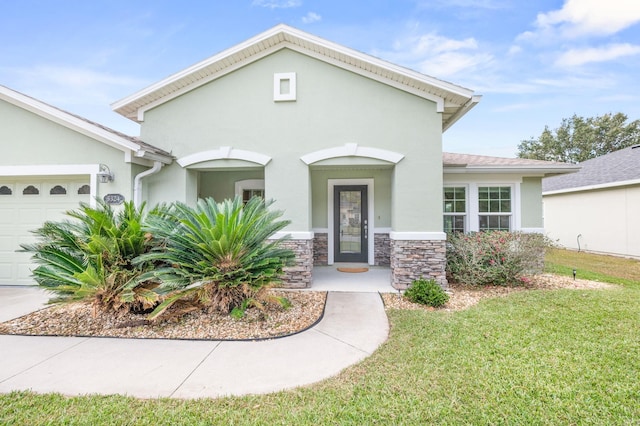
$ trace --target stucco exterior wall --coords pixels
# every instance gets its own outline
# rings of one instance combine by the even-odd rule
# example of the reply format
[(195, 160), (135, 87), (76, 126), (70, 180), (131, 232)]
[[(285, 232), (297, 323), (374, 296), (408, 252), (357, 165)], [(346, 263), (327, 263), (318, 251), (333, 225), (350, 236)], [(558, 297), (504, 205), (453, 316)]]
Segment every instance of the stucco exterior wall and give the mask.
[(521, 227), (524, 229), (538, 229), (544, 227), (543, 218), (542, 191), (542, 177), (524, 177), (520, 186), (521, 201), (520, 199), (521, 211)]
[[(441, 153), (441, 118), (434, 103), (293, 51), (284, 49), (200, 87), (145, 113), (140, 137), (147, 142), (171, 152), (178, 158), (191, 154), (227, 146), (268, 155), (272, 159), (264, 168), (266, 194), (278, 202), (273, 207), (285, 210), (285, 216), (292, 221), (288, 231), (308, 231), (312, 229), (311, 196), (312, 183), (309, 167), (299, 159), (303, 155), (323, 149), (342, 146), (348, 143), (395, 151), (406, 156), (393, 170), (392, 224), (399, 231), (441, 231), (442, 164)], [(148, 187), (151, 199), (170, 201), (177, 199), (192, 202), (186, 194), (185, 170), (174, 164), (148, 180), (162, 182), (155, 191), (152, 181)], [(297, 77), (297, 100), (290, 102), (273, 102), (273, 75), (281, 72), (295, 72)], [(381, 210), (381, 219), (389, 213)]]
[(0, 160), (0, 166), (84, 165), (101, 163), (107, 165), (115, 176), (114, 182), (98, 183), (97, 196), (101, 197), (108, 193), (120, 193), (129, 201), (132, 197), (133, 179), (138, 168), (134, 168), (131, 163), (125, 163), (125, 157), (122, 151), (49, 120), (11, 104), (0, 100), (0, 138), (3, 142)]
[(544, 212), (545, 230), (549, 236), (563, 246), (572, 249), (578, 249), (578, 235), (580, 235), (580, 249), (590, 251), (629, 256), (640, 257), (640, 223), (637, 216), (640, 211), (640, 186), (621, 187), (591, 191), (584, 191), (544, 196)]

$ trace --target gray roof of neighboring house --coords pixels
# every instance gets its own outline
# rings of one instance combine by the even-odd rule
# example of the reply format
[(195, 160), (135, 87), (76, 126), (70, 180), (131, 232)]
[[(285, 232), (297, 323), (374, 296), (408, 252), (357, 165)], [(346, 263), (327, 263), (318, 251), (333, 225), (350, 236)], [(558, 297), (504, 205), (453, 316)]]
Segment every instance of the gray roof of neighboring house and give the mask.
[(529, 159), (497, 157), (478, 155), (453, 153), (443, 152), (443, 164), (445, 173), (520, 173), (540, 175), (551, 175), (569, 173), (579, 170), (579, 166), (572, 164)]
[(601, 185), (620, 183), (640, 179), (640, 145), (635, 145), (598, 157), (585, 161), (580, 164), (581, 168), (579, 172), (567, 175), (551, 177), (543, 179), (543, 192), (557, 191)]

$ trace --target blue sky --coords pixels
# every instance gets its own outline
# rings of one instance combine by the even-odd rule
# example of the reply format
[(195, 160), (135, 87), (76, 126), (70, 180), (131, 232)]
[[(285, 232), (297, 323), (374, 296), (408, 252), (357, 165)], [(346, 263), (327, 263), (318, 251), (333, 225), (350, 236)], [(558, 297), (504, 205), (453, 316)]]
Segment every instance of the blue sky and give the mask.
[(592, 116), (623, 111), (632, 120), (640, 118), (640, 0), (568, 0), (564, 1), (450, 0), (341, 1), (325, 0), (229, 0), (225, 1), (65, 0), (0, 0), (0, 84), (132, 135), (138, 135), (138, 125), (111, 111), (110, 104), (178, 71), (245, 40), (282, 22), (332, 41), (470, 89), (484, 97), (480, 103), (443, 135), (445, 151), (513, 157), (521, 140), (537, 137), (547, 125), (554, 128), (571, 115)]

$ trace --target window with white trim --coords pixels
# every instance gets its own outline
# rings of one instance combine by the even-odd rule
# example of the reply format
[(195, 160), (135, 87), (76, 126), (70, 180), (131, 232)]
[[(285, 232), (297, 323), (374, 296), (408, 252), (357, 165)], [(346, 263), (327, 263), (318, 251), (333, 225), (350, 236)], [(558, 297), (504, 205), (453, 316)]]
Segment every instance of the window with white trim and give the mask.
[(443, 212), (444, 216), (443, 221), (444, 223), (443, 228), (446, 233), (465, 232), (467, 227), (465, 227), (467, 212), (466, 187), (463, 186), (459, 187), (445, 187), (443, 190)]
[(479, 231), (500, 230), (511, 231), (512, 203), (512, 190), (511, 186), (482, 186), (478, 188)]
[(244, 180), (235, 182), (235, 191), (236, 195), (241, 196), (244, 203), (248, 202), (251, 198), (255, 197), (259, 197), (264, 199), (264, 179), (248, 179)]

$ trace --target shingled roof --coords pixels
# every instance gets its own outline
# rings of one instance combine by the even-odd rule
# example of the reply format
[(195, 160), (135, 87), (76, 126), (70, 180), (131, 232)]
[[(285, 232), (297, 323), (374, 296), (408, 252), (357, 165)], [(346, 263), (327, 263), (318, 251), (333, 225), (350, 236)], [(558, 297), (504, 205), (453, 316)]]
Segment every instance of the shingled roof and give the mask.
[(557, 191), (564, 192), (593, 189), (604, 186), (613, 186), (626, 185), (636, 183), (640, 183), (640, 145), (635, 145), (595, 158), (585, 161), (580, 164), (581, 168), (579, 172), (573, 174), (561, 176), (551, 177), (543, 179), (543, 192), (548, 193)]
[(529, 159), (498, 157), (479, 155), (453, 153), (443, 152), (443, 165), (445, 173), (506, 173), (504, 172), (544, 175), (552, 175), (576, 172), (580, 167), (572, 164)]

